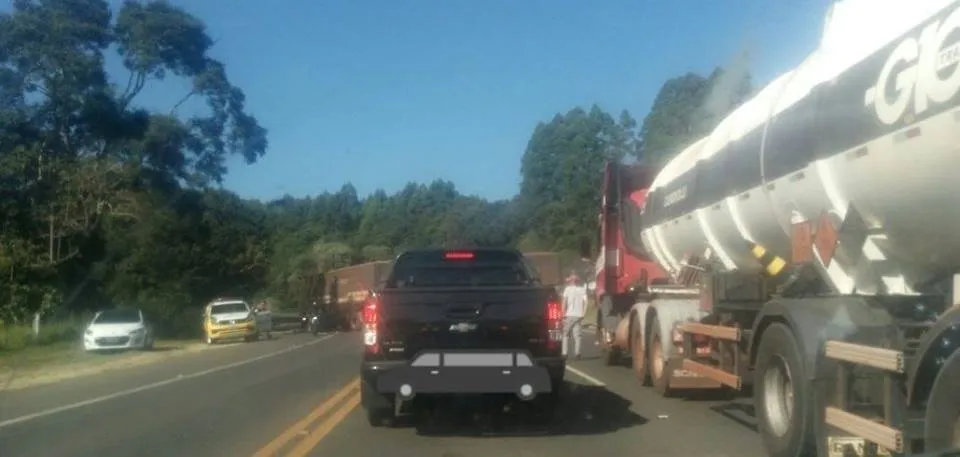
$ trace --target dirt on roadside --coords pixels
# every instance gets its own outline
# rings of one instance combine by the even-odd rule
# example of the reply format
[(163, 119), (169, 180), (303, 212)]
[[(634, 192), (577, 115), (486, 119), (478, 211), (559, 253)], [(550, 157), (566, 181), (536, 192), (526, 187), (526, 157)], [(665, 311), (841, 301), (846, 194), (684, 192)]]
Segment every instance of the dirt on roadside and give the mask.
[(183, 341), (162, 342), (158, 341), (154, 350), (148, 351), (130, 351), (119, 353), (87, 353), (77, 347), (67, 347), (51, 349), (33, 354), (11, 354), (0, 359), (0, 392), (59, 382), (67, 379), (97, 374), (109, 371), (145, 365), (183, 355), (226, 346), (209, 346), (199, 342)]

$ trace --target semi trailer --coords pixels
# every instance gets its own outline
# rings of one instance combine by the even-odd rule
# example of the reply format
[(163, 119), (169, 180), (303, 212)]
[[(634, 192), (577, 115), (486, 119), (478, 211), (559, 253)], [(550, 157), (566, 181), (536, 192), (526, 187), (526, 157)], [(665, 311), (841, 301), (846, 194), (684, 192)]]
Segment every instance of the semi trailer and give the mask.
[(721, 121), (713, 131), (678, 153), (659, 170), (614, 163), (606, 165), (600, 215), (600, 251), (597, 257), (598, 334), (610, 364), (630, 360), (639, 382), (668, 397), (692, 390), (752, 391), (759, 432), (771, 457), (827, 456), (847, 453), (911, 455), (960, 447), (960, 308), (960, 181), (956, 173), (960, 150), (960, 2), (953, 0), (843, 0), (831, 6), (820, 45), (801, 65), (779, 76)]
[(386, 277), (392, 267), (392, 261), (373, 261), (328, 271), (325, 275), (325, 294), (323, 298), (323, 305), (326, 315), (332, 317), (332, 323), (335, 328), (346, 331), (360, 330), (361, 324), (361, 308), (373, 289)]

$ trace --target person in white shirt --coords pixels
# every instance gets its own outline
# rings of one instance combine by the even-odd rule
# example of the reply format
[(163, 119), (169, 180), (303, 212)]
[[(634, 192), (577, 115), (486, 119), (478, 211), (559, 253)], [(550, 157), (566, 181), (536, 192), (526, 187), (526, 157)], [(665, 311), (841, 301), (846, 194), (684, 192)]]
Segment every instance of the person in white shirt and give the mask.
[(564, 289), (562, 296), (564, 315), (564, 325), (562, 343), (562, 356), (567, 357), (568, 352), (569, 340), (572, 336), (574, 344), (574, 354), (577, 359), (581, 359), (581, 346), (582, 322), (585, 315), (587, 303), (587, 294), (586, 287), (580, 283), (580, 279), (574, 272), (566, 280), (567, 284)]

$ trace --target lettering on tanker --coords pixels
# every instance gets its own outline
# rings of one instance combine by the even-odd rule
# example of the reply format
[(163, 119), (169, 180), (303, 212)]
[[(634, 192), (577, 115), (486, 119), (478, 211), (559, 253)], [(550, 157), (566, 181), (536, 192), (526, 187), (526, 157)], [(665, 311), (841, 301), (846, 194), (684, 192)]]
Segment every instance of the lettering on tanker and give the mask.
[[(960, 89), (960, 72), (957, 64), (960, 60), (960, 31), (960, 8), (956, 8), (942, 21), (935, 21), (923, 29), (918, 37), (910, 36), (904, 38), (888, 57), (881, 70), (876, 84), (865, 91), (864, 100), (867, 107), (873, 105), (877, 118), (886, 125), (897, 123), (905, 115), (912, 99), (914, 115), (920, 115), (928, 109), (931, 103), (940, 104), (950, 101)], [(895, 90), (894, 100), (890, 100), (889, 93), (891, 84)], [(893, 72), (900, 67), (899, 71)]]
[(685, 199), (687, 195), (687, 186), (683, 184), (683, 186), (669, 193), (664, 197), (664, 201), (663, 206), (668, 207), (681, 201)]

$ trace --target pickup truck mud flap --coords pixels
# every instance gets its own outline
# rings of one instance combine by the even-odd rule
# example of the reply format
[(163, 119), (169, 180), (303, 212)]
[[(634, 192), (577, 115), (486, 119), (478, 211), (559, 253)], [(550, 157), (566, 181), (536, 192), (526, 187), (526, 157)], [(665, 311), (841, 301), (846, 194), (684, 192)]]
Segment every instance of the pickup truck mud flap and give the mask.
[(514, 393), (522, 400), (531, 400), (539, 394), (551, 392), (553, 388), (548, 370), (544, 367), (536, 365), (528, 353), (521, 351), (480, 352), (446, 351), (422, 351), (408, 364), (382, 373), (377, 380), (377, 390), (382, 393), (396, 393), (404, 400), (409, 400), (418, 394), (437, 394), (448, 393), (469, 394), (492, 393)]

